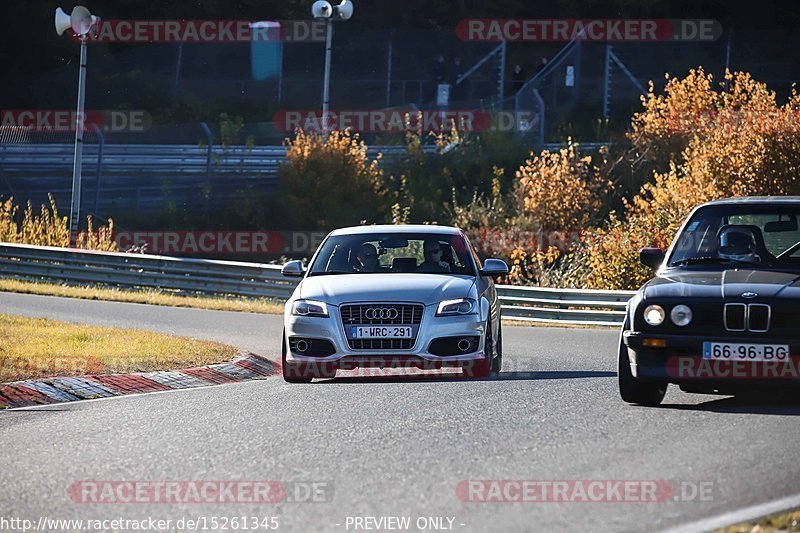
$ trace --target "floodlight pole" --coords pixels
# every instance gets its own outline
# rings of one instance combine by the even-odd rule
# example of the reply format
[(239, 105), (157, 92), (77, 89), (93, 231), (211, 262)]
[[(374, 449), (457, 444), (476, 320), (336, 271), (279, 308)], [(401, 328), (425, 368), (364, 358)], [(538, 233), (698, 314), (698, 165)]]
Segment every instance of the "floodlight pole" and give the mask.
[(81, 183), (82, 159), (84, 124), (85, 86), (87, 59), (87, 35), (81, 35), (80, 63), (79, 70), (78, 93), (77, 114), (75, 120), (75, 148), (73, 170), (73, 176), (69, 231), (70, 235), (70, 247), (74, 248), (77, 244), (77, 237), (80, 230)]
[(329, 103), (330, 81), (331, 50), (332, 48), (333, 22), (330, 16), (326, 21), (326, 40), (325, 61), (322, 106), (322, 128), (324, 133), (327, 134), (329, 130), (328, 127)]

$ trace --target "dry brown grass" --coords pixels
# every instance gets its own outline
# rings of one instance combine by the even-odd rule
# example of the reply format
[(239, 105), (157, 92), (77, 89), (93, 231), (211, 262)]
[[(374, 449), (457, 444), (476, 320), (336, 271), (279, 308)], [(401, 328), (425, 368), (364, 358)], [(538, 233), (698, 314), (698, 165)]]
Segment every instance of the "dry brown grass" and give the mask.
[[(4, 242), (34, 245), (65, 247), (70, 245), (69, 225), (66, 217), (60, 215), (52, 195), (48, 195), (49, 199), (49, 206), (43, 204), (38, 215), (34, 210), (32, 205), (29, 201), (20, 218), (19, 213), (19, 207), (12, 198), (5, 200), (0, 200), (0, 242)], [(108, 225), (95, 228), (92, 217), (88, 216), (86, 220), (87, 229), (77, 235), (76, 248), (109, 251), (117, 251), (117, 247), (113, 237), (113, 220), (109, 220)]]
[(279, 302), (265, 299), (249, 299), (232, 297), (224, 298), (196, 297), (171, 294), (156, 290), (125, 290), (121, 289), (86, 286), (61, 285), (48, 283), (23, 281), (10, 279), (0, 279), (0, 291), (53, 296), (71, 297), (73, 298), (147, 304), (180, 307), (271, 314), (283, 314), (283, 304)]
[(132, 329), (122, 329), (74, 324), (39, 318), (29, 318), (0, 314), (0, 382), (63, 375), (165, 370), (217, 363), (231, 359), (237, 352), (236, 348), (223, 344)]
[(740, 524), (717, 530), (714, 533), (772, 533), (795, 532), (800, 532), (800, 510), (793, 511), (767, 517), (755, 522)]

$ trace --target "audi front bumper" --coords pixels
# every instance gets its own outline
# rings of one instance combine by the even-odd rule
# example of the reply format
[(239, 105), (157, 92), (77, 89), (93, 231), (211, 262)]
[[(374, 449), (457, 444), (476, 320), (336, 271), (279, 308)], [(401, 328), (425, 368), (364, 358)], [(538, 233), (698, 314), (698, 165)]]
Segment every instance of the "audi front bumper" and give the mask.
[[(436, 316), (437, 304), (424, 306), (422, 318), (412, 347), (408, 349), (354, 349), (350, 345), (338, 306), (328, 305), (328, 317), (293, 316), (288, 308), (284, 316), (286, 352), (286, 362), (312, 364), (335, 369), (351, 369), (357, 367), (416, 367), (420, 368), (463, 367), (484, 359), (484, 337), (486, 320), (478, 314), (447, 316)], [(442, 353), (442, 343), (438, 342), (437, 354), (430, 352), (431, 344), (438, 339), (452, 339), (454, 348), (451, 353)], [(455, 347), (461, 339), (474, 339), (465, 352)], [(299, 338), (307, 342), (306, 350), (302, 354), (297, 345)], [(314, 339), (331, 343), (314, 343)]]

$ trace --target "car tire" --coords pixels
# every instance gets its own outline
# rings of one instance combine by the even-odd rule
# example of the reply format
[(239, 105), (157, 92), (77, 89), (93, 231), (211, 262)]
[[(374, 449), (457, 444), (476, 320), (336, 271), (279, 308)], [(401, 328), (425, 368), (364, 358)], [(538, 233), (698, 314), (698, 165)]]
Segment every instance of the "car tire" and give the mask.
[[(656, 406), (661, 403), (666, 393), (668, 385), (667, 383), (644, 381), (634, 377), (631, 370), (628, 350), (623, 341), (623, 333), (620, 334), (618, 357), (618, 374), (619, 392), (624, 402), (646, 406)], [(624, 332), (625, 328), (621, 331)]]
[(307, 376), (307, 369), (300, 365), (288, 363), (286, 359), (287, 351), (285, 330), (282, 335), (282, 356), (281, 367), (283, 380), (289, 383), (310, 383), (313, 379)]
[(488, 320), (486, 328), (486, 335), (484, 345), (484, 358), (478, 361), (474, 361), (472, 365), (462, 369), (464, 376), (476, 378), (486, 378), (492, 374), (493, 366), (493, 345), (491, 329), (491, 322)]
[(502, 368), (503, 357), (502, 342), (502, 327), (501, 323), (498, 327), (498, 336), (495, 348), (495, 356), (492, 362), (491, 368), (493, 374), (497, 374), (501, 372)]

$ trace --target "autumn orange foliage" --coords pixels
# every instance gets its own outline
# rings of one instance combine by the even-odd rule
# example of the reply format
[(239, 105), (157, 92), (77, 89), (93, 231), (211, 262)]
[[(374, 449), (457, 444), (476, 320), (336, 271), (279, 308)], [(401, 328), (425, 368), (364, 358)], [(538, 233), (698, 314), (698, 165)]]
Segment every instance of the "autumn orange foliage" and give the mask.
[(584, 286), (601, 289), (635, 288), (651, 276), (651, 272), (638, 262), (638, 249), (647, 246), (667, 247), (681, 223), (694, 206), (720, 198), (740, 196), (799, 194), (798, 173), (800, 169), (800, 97), (794, 92), (785, 105), (778, 105), (775, 93), (746, 73), (726, 73), (724, 86), (714, 87), (712, 76), (698, 68), (682, 79), (669, 78), (663, 94), (655, 94), (652, 85), (647, 96), (643, 98), (644, 110), (632, 118), (631, 141), (638, 150), (662, 153), (682, 146), (678, 160), (671, 162), (669, 170), (655, 175), (627, 205), (623, 217), (611, 216), (600, 228), (585, 232), (583, 249), (578, 254), (590, 265)]

